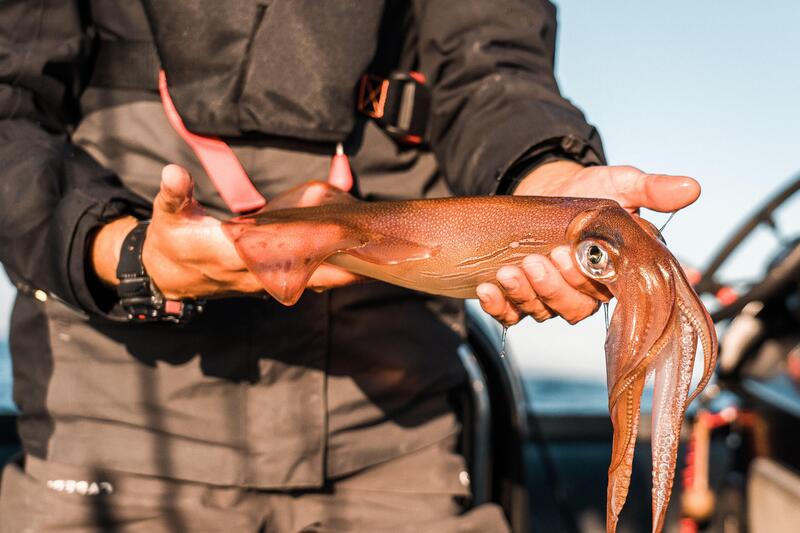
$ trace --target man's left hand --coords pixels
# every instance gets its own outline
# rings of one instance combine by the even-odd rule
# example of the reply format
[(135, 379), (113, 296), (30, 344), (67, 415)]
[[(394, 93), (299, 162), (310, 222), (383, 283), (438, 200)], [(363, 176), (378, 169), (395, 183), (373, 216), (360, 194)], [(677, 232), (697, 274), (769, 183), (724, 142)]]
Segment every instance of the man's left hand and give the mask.
[[(484, 310), (506, 326), (514, 325), (528, 314), (540, 322), (558, 315), (573, 324), (593, 314), (599, 307), (600, 302), (609, 300), (610, 295), (605, 288), (584, 276), (574, 265), (568, 246), (559, 246), (552, 251), (549, 257), (535, 254), (525, 257), (521, 267), (502, 267), (497, 274), (498, 285), (484, 282), (476, 290)], [(690, 205), (700, 196), (700, 184), (690, 177), (645, 173), (630, 166), (610, 166), (584, 167), (571, 161), (556, 161), (539, 166), (519, 184), (514, 194), (523, 195), (610, 198), (632, 213), (637, 213), (641, 207), (663, 212), (671, 212)]]

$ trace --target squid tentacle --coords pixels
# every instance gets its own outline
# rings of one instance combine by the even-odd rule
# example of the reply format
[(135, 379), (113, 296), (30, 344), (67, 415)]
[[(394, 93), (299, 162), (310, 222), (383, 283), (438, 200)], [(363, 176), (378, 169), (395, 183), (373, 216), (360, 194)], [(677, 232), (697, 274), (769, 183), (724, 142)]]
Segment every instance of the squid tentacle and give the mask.
[(668, 347), (654, 363), (654, 393), (652, 417), (652, 485), (653, 533), (662, 530), (673, 484), (681, 429), (688, 398), (697, 345), (697, 335), (689, 317), (680, 312), (670, 327), (680, 334), (672, 338)]
[[(669, 325), (672, 321), (675, 311), (675, 306), (658, 302), (654, 305), (643, 306), (638, 302), (634, 301), (632, 305), (627, 306), (621, 301), (612, 318), (612, 326), (619, 314), (619, 319), (628, 323), (633, 322), (630, 317), (636, 317), (640, 320), (645, 320), (642, 328), (637, 330), (633, 340), (634, 344), (627, 346), (620, 350), (618, 344), (613, 338), (616, 329), (612, 327), (611, 336), (606, 345), (606, 358), (620, 358), (639, 353), (643, 347), (641, 343), (650, 336), (652, 330), (658, 334), (641, 359), (632, 358), (635, 362), (624, 376), (615, 379), (617, 380), (609, 387), (609, 398), (611, 403), (624, 392), (625, 388), (633, 381), (642, 368), (648, 368), (655, 357), (657, 357), (670, 338)], [(666, 283), (667, 293), (662, 296), (662, 302), (674, 302), (677, 298), (677, 288), (674, 280), (669, 274), (669, 270), (659, 264), (659, 268)], [(643, 294), (659, 291), (659, 284), (648, 280), (638, 289)], [(658, 320), (659, 316), (664, 318)]]
[(610, 410), (614, 432), (612, 451), (613, 460), (608, 475), (606, 524), (608, 533), (615, 532), (619, 516), (627, 498), (632, 472), (633, 460), (640, 418), (640, 405), (641, 397), (646, 380), (645, 372), (639, 372), (629, 387), (622, 393), (623, 395)]
[[(607, 350), (607, 358), (611, 357), (628, 356), (642, 347), (641, 342), (652, 330), (660, 332), (631, 372), (615, 382), (611, 388), (609, 406), (614, 432), (612, 447), (612, 459), (608, 474), (607, 505), (607, 533), (615, 532), (620, 512), (627, 498), (632, 472), (632, 466), (640, 418), (640, 410), (641, 398), (651, 364), (669, 345), (672, 339), (672, 329), (669, 325), (675, 322), (677, 310), (671, 305), (666, 320), (659, 318), (665, 309), (645, 309), (645, 319), (635, 331), (630, 340), (634, 342), (633, 349), (618, 350)], [(621, 303), (612, 319), (612, 328), (607, 348), (619, 347), (617, 336), (622, 334), (619, 322), (624, 321), (630, 322), (628, 313), (643, 313), (642, 308), (634, 304), (630, 308)], [(670, 296), (676, 294), (674, 285), (670, 279), (667, 285)], [(623, 403), (626, 409), (620, 409)]]
[[(653, 374), (655, 386), (652, 416), (652, 479), (653, 533), (662, 531), (673, 484), (681, 429), (686, 408), (708, 382), (715, 362), (716, 342), (710, 318), (685, 278), (677, 262), (673, 259), (666, 264), (659, 263), (656, 270), (649, 271), (654, 276), (638, 286), (639, 294), (620, 294), (624, 299), (618, 307), (617, 328), (612, 324), (607, 341), (607, 355), (610, 369), (624, 370), (621, 375), (612, 377), (609, 400), (614, 432), (614, 443), (609, 478), (607, 508), (607, 533), (616, 531), (619, 514), (627, 496), (630, 484), (631, 469), (639, 420), (640, 397), (647, 377)], [(691, 380), (699, 340), (705, 356), (703, 379), (690, 395)], [(657, 298), (653, 304), (650, 296), (655, 294)]]
[(715, 329), (713, 323), (705, 308), (696, 302), (696, 297), (693, 292), (687, 294), (691, 289), (681, 287), (679, 291), (679, 297), (676, 304), (684, 314), (699, 338), (704, 358), (704, 365), (702, 378), (690, 395), (687, 401), (687, 406), (699, 395), (711, 379), (716, 364), (717, 346), (717, 338), (710, 333)]

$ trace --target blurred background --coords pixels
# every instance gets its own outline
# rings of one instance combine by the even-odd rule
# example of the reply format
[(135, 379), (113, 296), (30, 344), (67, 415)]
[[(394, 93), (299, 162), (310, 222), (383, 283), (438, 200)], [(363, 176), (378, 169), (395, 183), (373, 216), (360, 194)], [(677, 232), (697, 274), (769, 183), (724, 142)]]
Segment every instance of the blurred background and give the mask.
[[(575, 102), (601, 131), (610, 164), (630, 164), (649, 171), (695, 176), (704, 188), (699, 202), (675, 215), (664, 234), (674, 254), (691, 266), (702, 267), (719, 244), (749, 212), (800, 168), (800, 9), (793, 0), (776, 0), (764, 2), (674, 0), (670, 2), (651, 2), (558, 0), (560, 29), (556, 69), (563, 93)], [(574, 327), (554, 320), (540, 326), (529, 320), (509, 331), (509, 344), (524, 372), (545, 386), (563, 378), (586, 384), (576, 393), (585, 395), (585, 402), (566, 397), (572, 408), (604, 408), (605, 396), (603, 343), (605, 334), (602, 312)], [(7, 352), (7, 335), (14, 290), (0, 273), (0, 407), (10, 407), (9, 364)], [(734, 278), (760, 272), (775, 238), (765, 233), (757, 235), (746, 250), (735, 257), (727, 273)], [(781, 224), (795, 230), (800, 226), (800, 210), (793, 209)], [(660, 214), (644, 214), (658, 224), (666, 218)], [(543, 401), (560, 402), (564, 397), (544, 395)]]
[[(685, 264), (702, 270), (714, 253), (744, 220), (800, 170), (800, 8), (795, 0), (770, 0), (763, 2), (674, 0), (667, 2), (556, 0), (559, 13), (557, 74), (563, 93), (581, 107), (601, 132), (610, 164), (634, 165), (646, 171), (694, 176), (704, 190), (699, 202), (676, 214), (663, 233), (672, 251)], [(525, 468), (533, 482), (527, 497), (537, 531), (604, 532), (605, 478), (610, 453), (604, 354), (605, 327), (602, 311), (574, 327), (556, 319), (540, 325), (528, 320), (508, 331), (508, 347), (512, 358), (522, 370), (530, 404), (525, 407), (535, 443), (524, 447)], [(718, 278), (729, 283), (759, 279), (780, 244), (780, 233), (761, 228), (730, 259)], [(642, 442), (637, 457), (629, 500), (619, 533), (649, 530), (649, 461), (646, 442)], [(14, 290), (0, 272), (0, 414), (13, 412), (7, 338)], [(800, 235), (800, 198), (796, 198), (776, 216), (783, 235)], [(728, 517), (744, 511), (740, 490), (731, 493), (735, 498), (722, 499), (724, 531), (740, 531), (729, 524)], [(730, 434), (711, 454), (726, 461), (735, 445)], [(644, 216), (660, 227), (668, 215), (646, 212)], [(797, 460), (796, 440), (776, 438), (792, 448), (788, 453)], [(784, 425), (796, 434), (799, 407), (794, 418)], [(509, 456), (509, 441), (504, 439), (502, 454)], [(671, 512), (677, 516), (679, 506), (671, 505)], [(674, 519), (667, 531), (676, 532)]]

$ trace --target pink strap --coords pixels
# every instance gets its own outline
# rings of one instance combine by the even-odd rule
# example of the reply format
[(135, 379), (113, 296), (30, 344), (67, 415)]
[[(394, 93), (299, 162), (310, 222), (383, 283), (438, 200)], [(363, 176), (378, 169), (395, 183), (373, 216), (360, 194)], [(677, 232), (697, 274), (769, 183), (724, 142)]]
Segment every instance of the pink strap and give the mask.
[[(237, 157), (226, 143), (217, 137), (197, 135), (187, 130), (174, 105), (168, 91), (165, 73), (162, 69), (159, 73), (159, 91), (167, 119), (173, 128), (195, 153), (215, 187), (233, 213), (244, 213), (256, 210), (265, 206), (267, 202), (253, 185)], [(340, 142), (331, 162), (328, 182), (346, 192), (353, 188), (353, 178), (348, 157), (344, 153)]]
[(164, 109), (169, 122), (173, 128), (192, 149), (200, 161), (207, 174), (224, 201), (233, 213), (244, 213), (256, 210), (266, 205), (266, 200), (253, 185), (237, 157), (226, 143), (217, 137), (208, 137), (195, 134), (187, 130), (174, 105), (168, 91), (165, 73), (162, 69), (159, 73), (159, 91)]

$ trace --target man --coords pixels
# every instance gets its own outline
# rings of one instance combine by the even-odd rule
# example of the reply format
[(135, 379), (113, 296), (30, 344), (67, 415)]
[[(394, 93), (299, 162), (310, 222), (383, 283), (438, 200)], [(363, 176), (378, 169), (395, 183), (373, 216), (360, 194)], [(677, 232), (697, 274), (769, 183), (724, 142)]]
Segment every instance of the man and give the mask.
[[(354, 191), (366, 199), (476, 194), (526, 194), (611, 197), (633, 212), (643, 206), (669, 212), (695, 201), (700, 187), (690, 178), (649, 175), (629, 167), (605, 167), (598, 134), (559, 93), (553, 76), (555, 16), (552, 6), (542, 0), (370, 2), (146, 0), (122, 3), (17, 0), (0, 4), (0, 159), (3, 163), (0, 208), (0, 259), (20, 291), (12, 317), (11, 344), (24, 457), (5, 468), (0, 499), (2, 531), (504, 531), (507, 527), (496, 505), (468, 508), (468, 479), (457, 445), (459, 426), (454, 399), (465, 382), (455, 352), (464, 335), (460, 303), (375, 283), (350, 285), (356, 277), (331, 266), (319, 268), (300, 302), (288, 309), (266, 298), (220, 229), (219, 219), (232, 214), (213, 183), (233, 179), (210, 171), (164, 112), (170, 98), (191, 133), (222, 136), (260, 194), (269, 197), (309, 179), (326, 179), (336, 143), (343, 143), (357, 181)], [(573, 323), (593, 313), (605, 295), (575, 270), (563, 249), (548, 257), (528, 256), (521, 268), (505, 268), (477, 291), (484, 309), (506, 325), (529, 315), (540, 321), (558, 315)], [(422, 73), (431, 96), (424, 131), (430, 150), (407, 143), (357, 110), (355, 92), (364, 73), (383, 81), (395, 71)], [(169, 88), (158, 98), (157, 75), (163, 71)]]

